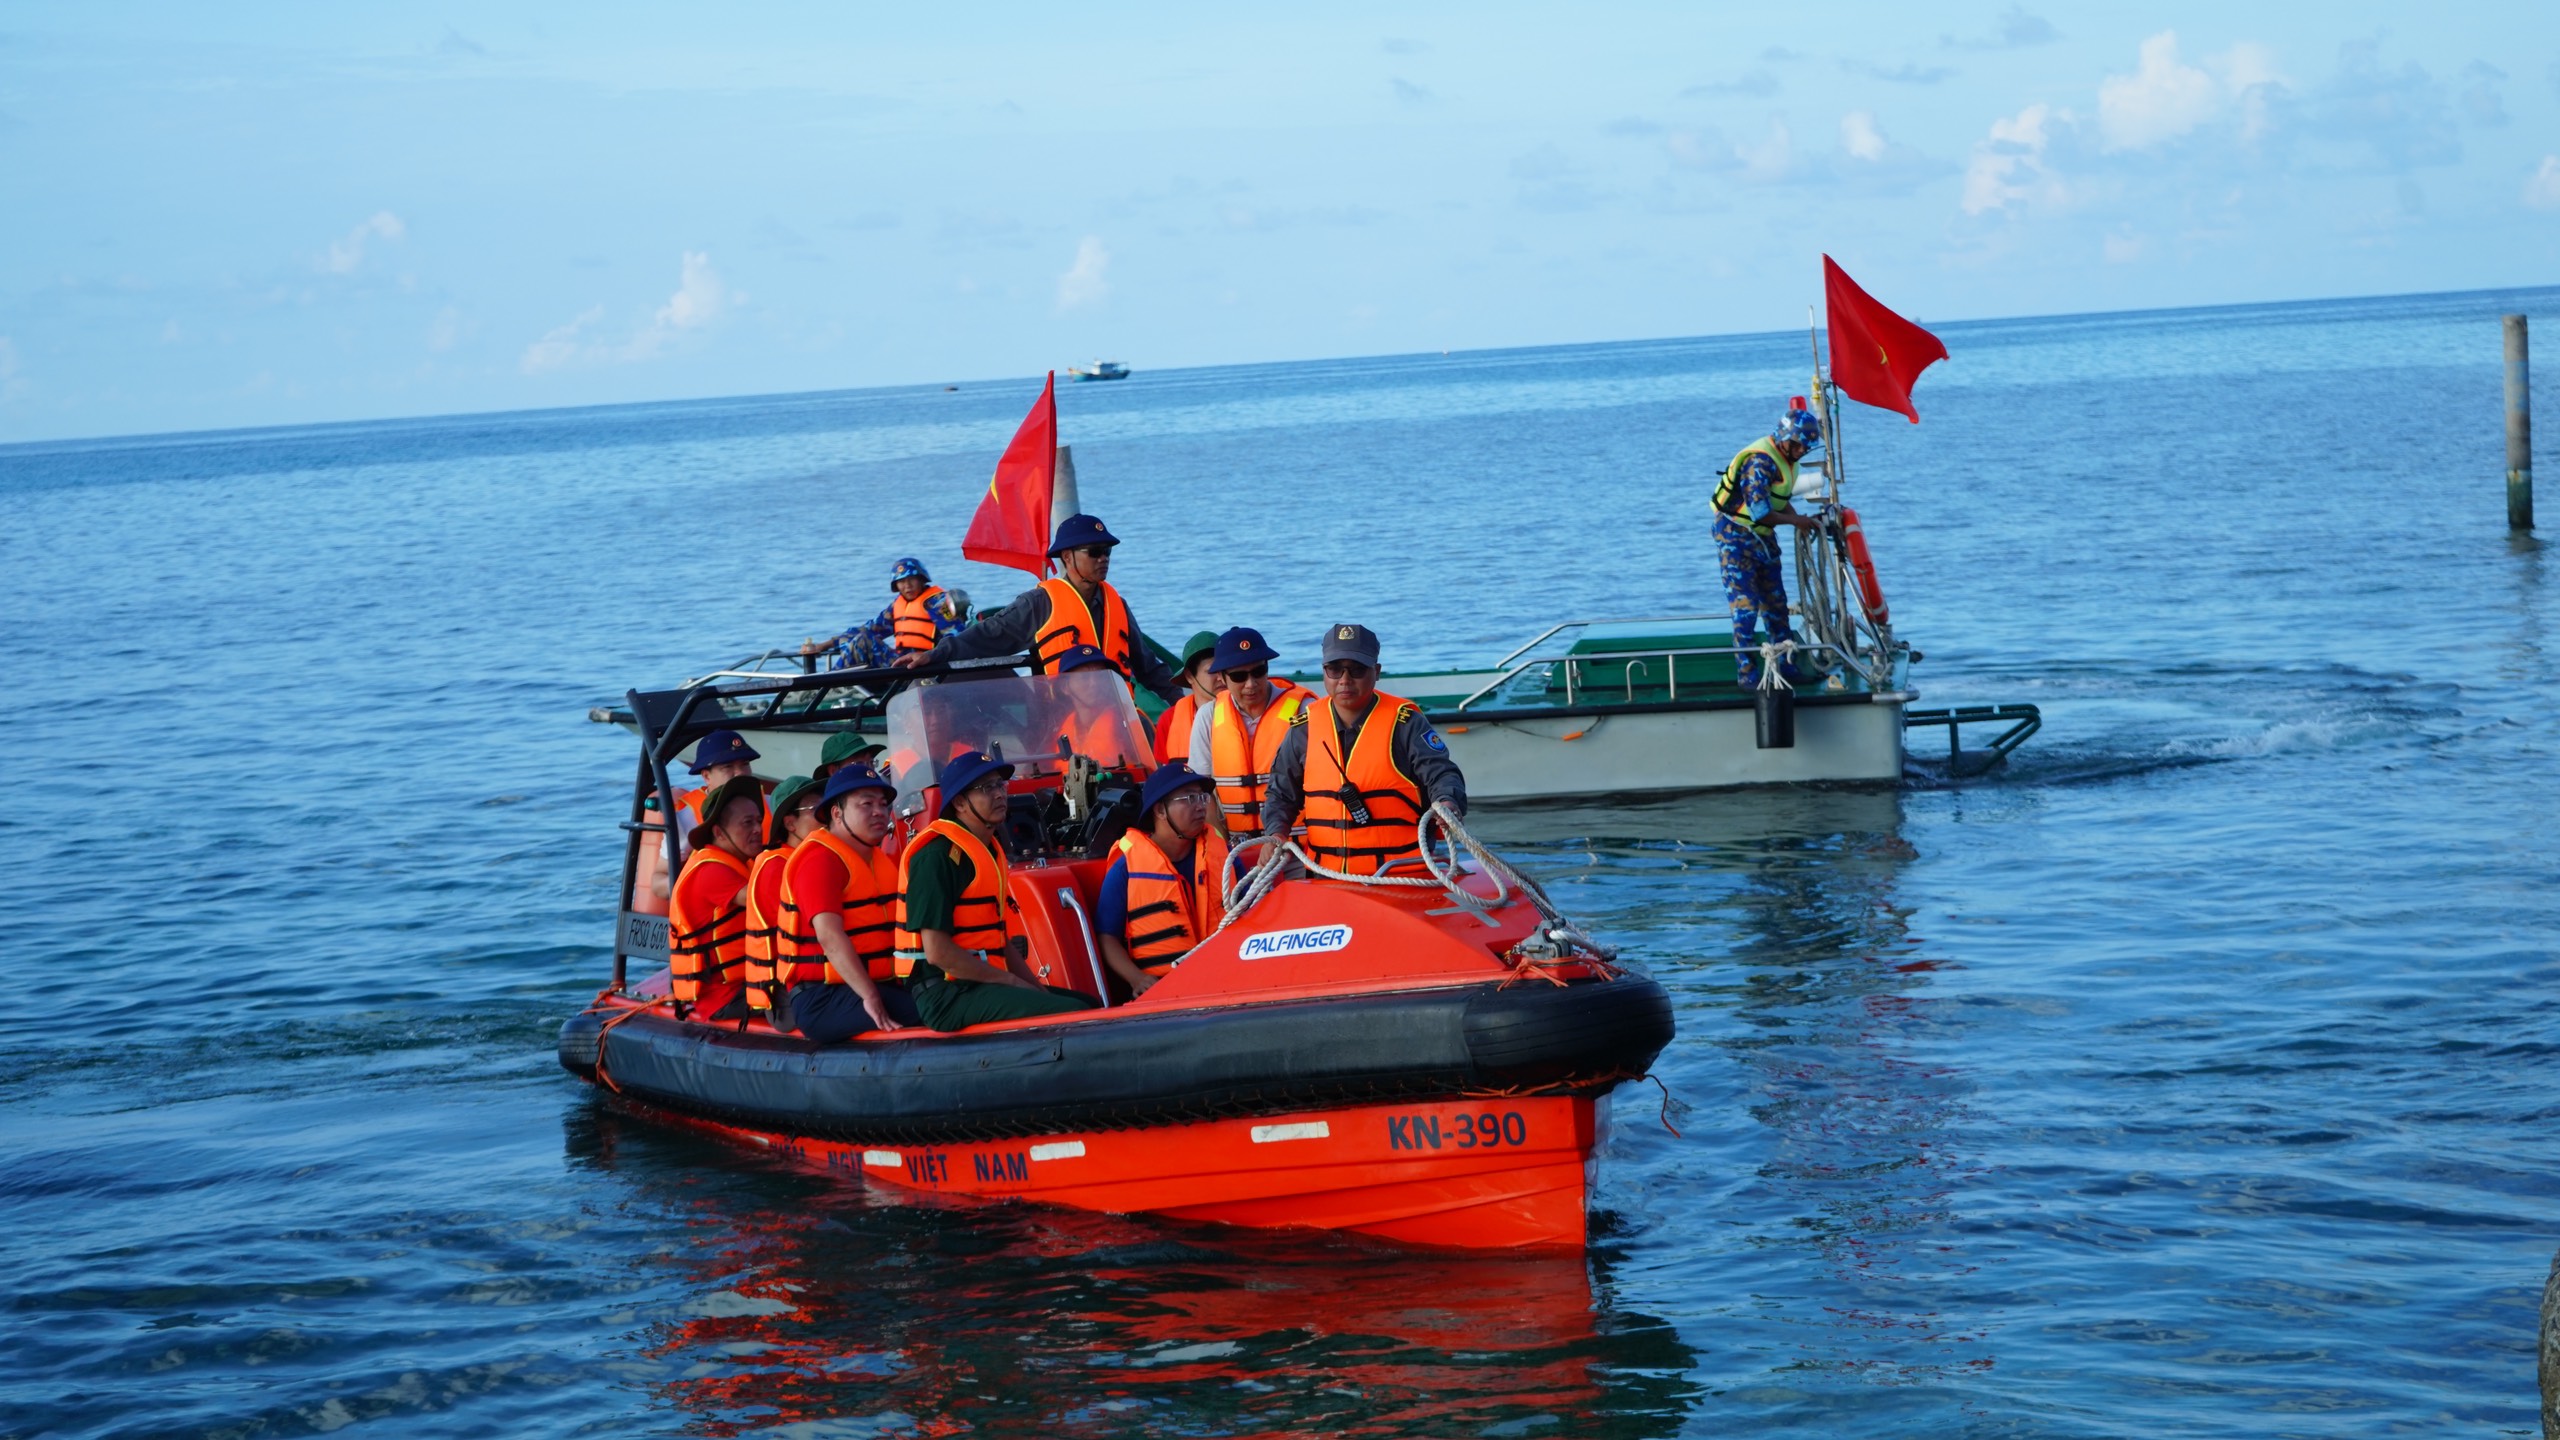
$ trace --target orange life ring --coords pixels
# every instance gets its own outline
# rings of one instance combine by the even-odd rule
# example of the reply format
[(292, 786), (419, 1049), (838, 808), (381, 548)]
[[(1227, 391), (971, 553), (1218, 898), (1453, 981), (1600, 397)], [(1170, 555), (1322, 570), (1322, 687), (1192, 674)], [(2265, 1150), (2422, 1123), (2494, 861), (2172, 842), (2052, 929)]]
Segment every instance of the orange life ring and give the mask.
[(1873, 622), (1880, 627), (1890, 624), (1889, 609), (1856, 511), (1842, 506), (1839, 511), (1844, 549), (1858, 582), (1865, 611)]

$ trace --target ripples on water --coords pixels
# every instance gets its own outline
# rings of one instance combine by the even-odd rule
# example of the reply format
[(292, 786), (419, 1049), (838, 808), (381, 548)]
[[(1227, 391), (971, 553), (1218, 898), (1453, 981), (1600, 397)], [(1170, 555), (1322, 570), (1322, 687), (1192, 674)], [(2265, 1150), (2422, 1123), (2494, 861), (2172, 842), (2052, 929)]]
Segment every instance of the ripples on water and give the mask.
[[(9, 810), (0, 814), (0, 918), (16, 971), (66, 999), (0, 1017), (0, 1223), (13, 1240), (0, 1435), (291, 1435), (372, 1423), (384, 1433), (1203, 1434), (2350, 1434), (2530, 1429), (2533, 1304), (2560, 1227), (2554, 1139), (2553, 587), (2546, 554), (2500, 532), (2495, 314), (2549, 305), (2542, 292), (1954, 327), (1917, 428), (1861, 412), (1849, 436), (1854, 486), (1930, 701), (2033, 700), (2048, 726), (2003, 776), (1955, 786), (1924, 766), (1898, 794), (1795, 791), (1485, 815), (1483, 827), (1674, 989), (1684, 1030), (1652, 1087), (1620, 1097), (1589, 1258), (1464, 1257), (1021, 1208), (945, 1208), (877, 1195), (613, 1113), (555, 1069), (550, 1034), (604, 971), (627, 741), (582, 719), (587, 704), (876, 609), (887, 560), (914, 551), (991, 602), (1013, 584), (948, 556), (1029, 388), (1014, 384), (0, 449)], [(1090, 500), (1130, 542), (1117, 578), (1160, 633), (1247, 620), (1288, 641), (1357, 614), (1386, 634), (1389, 665), (1482, 659), (1559, 617), (1715, 607), (1697, 484), (1793, 388), (1800, 343), (1766, 337), (1152, 375), (1062, 396)]]

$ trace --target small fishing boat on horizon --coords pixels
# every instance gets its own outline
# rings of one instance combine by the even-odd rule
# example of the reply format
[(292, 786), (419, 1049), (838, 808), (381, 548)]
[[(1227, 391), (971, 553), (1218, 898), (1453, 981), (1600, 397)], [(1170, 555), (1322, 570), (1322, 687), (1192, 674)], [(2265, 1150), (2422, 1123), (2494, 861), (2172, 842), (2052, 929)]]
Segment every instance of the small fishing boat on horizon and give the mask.
[(1072, 379), (1078, 382), (1123, 380), (1133, 372), (1122, 362), (1096, 359), (1090, 369), (1073, 366), (1067, 368)]

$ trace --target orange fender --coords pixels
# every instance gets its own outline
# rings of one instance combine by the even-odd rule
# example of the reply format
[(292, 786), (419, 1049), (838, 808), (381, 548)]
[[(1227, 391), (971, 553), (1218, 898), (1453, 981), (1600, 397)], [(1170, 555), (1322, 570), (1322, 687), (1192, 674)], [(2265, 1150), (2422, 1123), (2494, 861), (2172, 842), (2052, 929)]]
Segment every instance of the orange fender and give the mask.
[(1857, 579), (1864, 609), (1872, 621), (1880, 627), (1890, 624), (1889, 610), (1858, 516), (1854, 510), (1842, 506), (1839, 511), (1844, 549)]

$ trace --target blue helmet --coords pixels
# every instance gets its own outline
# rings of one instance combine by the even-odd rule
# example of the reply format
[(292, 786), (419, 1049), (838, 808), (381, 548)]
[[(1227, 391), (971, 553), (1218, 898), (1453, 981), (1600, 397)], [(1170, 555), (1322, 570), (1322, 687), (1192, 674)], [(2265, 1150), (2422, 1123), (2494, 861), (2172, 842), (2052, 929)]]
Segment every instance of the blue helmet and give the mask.
[(1808, 410), (1798, 407), (1787, 411), (1773, 429), (1771, 437), (1775, 443), (1795, 442), (1809, 450), (1821, 442), (1822, 428), (1819, 419)]
[(890, 579), (893, 586), (909, 577), (929, 581), (929, 576), (921, 561), (913, 557), (900, 557), (893, 566)]

